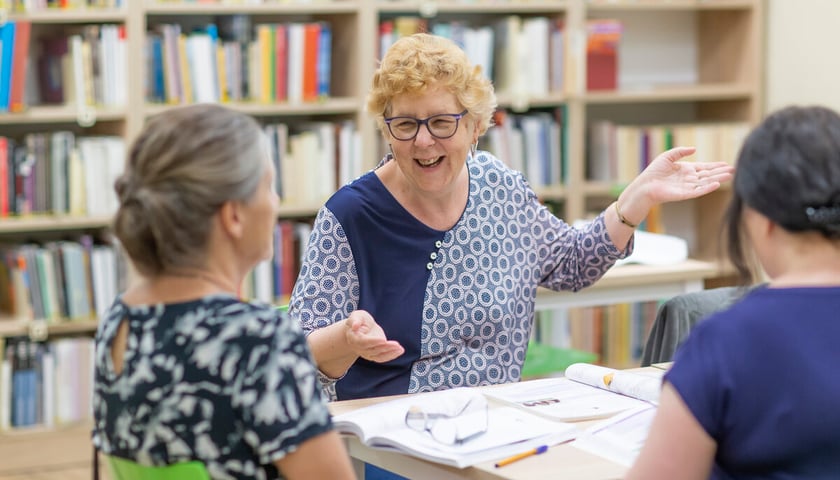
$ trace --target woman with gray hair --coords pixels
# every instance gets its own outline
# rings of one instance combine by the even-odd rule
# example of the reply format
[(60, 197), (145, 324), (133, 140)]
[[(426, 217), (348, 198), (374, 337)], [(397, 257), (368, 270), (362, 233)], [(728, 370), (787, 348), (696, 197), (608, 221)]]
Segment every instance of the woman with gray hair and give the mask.
[(173, 108), (150, 119), (131, 148), (124, 174), (115, 182), (120, 203), (113, 229), (140, 278), (115, 300), (96, 333), (93, 442), (104, 453), (151, 466), (198, 460), (204, 464), (213, 478), (238, 479), (296, 478), (354, 478), (348, 455), (334, 428), (318, 384), (311, 354), (298, 324), (270, 305), (239, 300), (238, 291), (243, 278), (260, 262), (271, 257), (278, 202), (273, 186), (275, 173), (260, 126), (251, 117), (214, 104)]

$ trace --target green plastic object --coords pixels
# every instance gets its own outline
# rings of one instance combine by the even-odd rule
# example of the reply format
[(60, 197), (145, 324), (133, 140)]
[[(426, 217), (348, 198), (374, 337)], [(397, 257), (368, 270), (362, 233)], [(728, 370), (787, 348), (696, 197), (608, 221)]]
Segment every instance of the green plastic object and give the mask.
[(284, 304), (277, 307), (277, 309), (281, 311), (282, 312), (288, 312), (289, 306), (288, 304)]
[(210, 476), (203, 463), (199, 461), (184, 462), (163, 466), (145, 466), (129, 460), (109, 455), (104, 455), (109, 468), (109, 472), (111, 476), (111, 480), (210, 480)]
[(573, 349), (567, 349), (555, 347), (537, 342), (530, 341), (521, 375), (523, 379), (535, 377), (543, 377), (563, 372), (569, 365), (576, 363), (591, 363), (596, 362), (599, 356), (595, 353)]

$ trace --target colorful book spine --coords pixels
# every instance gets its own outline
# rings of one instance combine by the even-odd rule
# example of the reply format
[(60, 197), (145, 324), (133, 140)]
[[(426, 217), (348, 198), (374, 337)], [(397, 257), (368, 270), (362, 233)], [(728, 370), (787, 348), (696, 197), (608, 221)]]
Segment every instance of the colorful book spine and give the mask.
[(9, 111), (10, 90), (12, 63), (12, 59), (14, 51), (14, 43), (16, 27), (16, 22), (7, 22), (0, 27), (0, 112), (5, 112)]

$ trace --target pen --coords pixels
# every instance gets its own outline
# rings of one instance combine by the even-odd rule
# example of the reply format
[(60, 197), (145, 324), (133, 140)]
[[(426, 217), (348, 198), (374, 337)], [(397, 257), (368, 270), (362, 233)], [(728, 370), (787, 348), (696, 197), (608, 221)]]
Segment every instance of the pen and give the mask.
[(496, 468), (502, 467), (522, 459), (529, 457), (529, 456), (541, 454), (547, 451), (548, 447), (547, 445), (543, 445), (530, 450), (507, 458), (495, 463)]

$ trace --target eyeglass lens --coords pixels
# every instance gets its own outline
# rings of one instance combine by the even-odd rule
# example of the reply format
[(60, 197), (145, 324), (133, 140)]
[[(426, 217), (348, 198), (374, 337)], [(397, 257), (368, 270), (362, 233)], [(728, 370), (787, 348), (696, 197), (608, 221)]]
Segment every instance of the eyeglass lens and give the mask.
[(411, 430), (428, 432), (436, 442), (451, 445), (464, 443), (486, 432), (487, 428), (487, 405), (483, 402), (476, 402), (471, 400), (455, 414), (435, 413), (427, 413), (422, 408), (415, 406), (410, 407), (405, 416), (405, 423)]
[(441, 139), (451, 138), (456, 133), (461, 117), (467, 112), (465, 111), (459, 114), (440, 114), (431, 116), (425, 119), (419, 119), (412, 117), (396, 117), (386, 118), (385, 120), (392, 135), (399, 140), (410, 140), (416, 137), (419, 132), (420, 126), (424, 124), (432, 136)]

